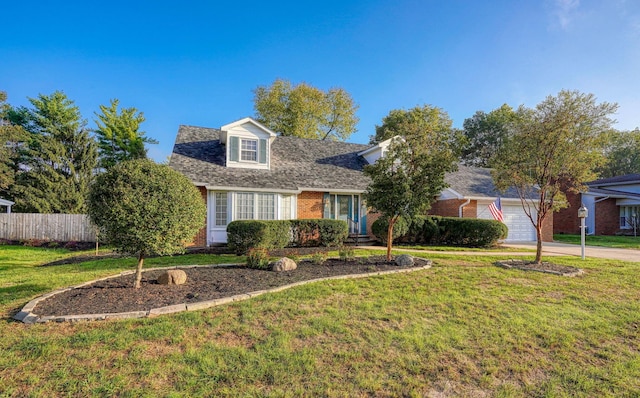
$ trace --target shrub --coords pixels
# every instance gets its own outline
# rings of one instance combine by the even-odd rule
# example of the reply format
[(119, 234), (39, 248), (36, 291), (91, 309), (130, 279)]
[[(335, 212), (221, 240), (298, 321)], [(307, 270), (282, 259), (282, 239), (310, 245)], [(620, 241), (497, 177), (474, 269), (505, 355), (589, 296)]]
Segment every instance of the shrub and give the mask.
[(353, 247), (349, 246), (343, 246), (339, 248), (339, 256), (342, 261), (346, 261), (353, 260), (355, 257), (355, 251)]
[[(387, 244), (388, 226), (388, 218), (382, 217), (373, 222), (371, 229), (373, 234), (380, 240), (381, 240), (383, 244)], [(400, 217), (394, 225), (393, 232), (393, 240), (395, 241), (399, 238), (405, 236), (409, 230), (409, 224), (404, 218)]]
[(410, 223), (407, 234), (403, 237), (403, 241), (410, 243), (415, 243), (430, 244), (437, 239), (439, 232), (439, 228), (437, 222), (440, 217), (434, 216), (415, 216)]
[(281, 249), (286, 247), (290, 240), (290, 221), (286, 220), (271, 220), (267, 221), (253, 220), (232, 221), (227, 227), (227, 240), (229, 248), (233, 250), (238, 255), (246, 254), (250, 248)]
[(439, 243), (455, 246), (478, 247), (489, 247), (497, 244), (498, 240), (506, 238), (508, 231), (506, 225), (501, 222), (495, 220), (443, 217), (438, 220), (440, 234)]
[(342, 220), (322, 219), (305, 219), (301, 220), (291, 220), (291, 246), (317, 246), (334, 247), (342, 245), (348, 236), (348, 227), (346, 222)]
[(266, 270), (270, 268), (268, 252), (265, 248), (253, 248), (248, 251), (246, 261), (247, 267), (254, 269)]
[(318, 265), (322, 265), (328, 258), (328, 253), (324, 252), (316, 252), (311, 255), (311, 259), (314, 264)]

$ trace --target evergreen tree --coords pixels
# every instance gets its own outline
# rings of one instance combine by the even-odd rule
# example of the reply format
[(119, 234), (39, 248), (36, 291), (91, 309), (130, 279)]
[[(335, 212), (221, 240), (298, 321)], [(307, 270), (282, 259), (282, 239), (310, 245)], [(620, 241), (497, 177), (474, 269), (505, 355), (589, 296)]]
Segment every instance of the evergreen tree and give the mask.
[(42, 94), (35, 98), (30, 98), (33, 109), (20, 108), (9, 114), (14, 123), (24, 128), (30, 135), (28, 146), (21, 161), (21, 167), (24, 171), (18, 174), (12, 191), (17, 210), (25, 212), (54, 213), (81, 213), (85, 211), (85, 200), (96, 164), (97, 154), (95, 142), (86, 128), (86, 121), (82, 120), (78, 107), (62, 92), (57, 91), (48, 96)]
[(107, 170), (119, 163), (126, 160), (141, 159), (147, 158), (147, 151), (144, 144), (158, 144), (156, 140), (146, 137), (144, 132), (139, 130), (140, 126), (145, 120), (143, 113), (139, 112), (136, 108), (122, 108), (118, 114), (118, 108), (119, 100), (114, 99), (110, 101), (110, 106), (100, 105), (101, 114), (95, 113), (97, 117), (95, 121), (98, 128), (94, 130), (97, 140), (99, 155), (99, 166)]
[(6, 92), (0, 91), (0, 196), (6, 197), (10, 196), (8, 189), (13, 185), (16, 175), (19, 169), (19, 160), (21, 148), (28, 137), (27, 133), (21, 127), (10, 122), (9, 117), (11, 110), (11, 106), (6, 102), (7, 98)]

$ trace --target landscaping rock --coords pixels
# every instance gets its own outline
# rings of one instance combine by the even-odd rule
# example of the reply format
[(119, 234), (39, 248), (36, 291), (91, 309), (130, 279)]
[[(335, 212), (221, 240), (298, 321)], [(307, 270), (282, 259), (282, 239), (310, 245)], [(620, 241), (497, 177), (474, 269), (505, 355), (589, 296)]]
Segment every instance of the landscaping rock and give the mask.
[(157, 279), (158, 284), (165, 285), (181, 285), (185, 283), (187, 279), (187, 276), (184, 270), (168, 270), (161, 274)]
[(402, 254), (404, 255), (397, 256), (395, 260), (396, 265), (401, 266), (413, 266), (414, 262), (414, 258), (410, 255), (406, 254)]
[(294, 270), (298, 267), (295, 261), (289, 258), (285, 257), (284, 257), (273, 263), (272, 268), (273, 271), (278, 272), (289, 271)]

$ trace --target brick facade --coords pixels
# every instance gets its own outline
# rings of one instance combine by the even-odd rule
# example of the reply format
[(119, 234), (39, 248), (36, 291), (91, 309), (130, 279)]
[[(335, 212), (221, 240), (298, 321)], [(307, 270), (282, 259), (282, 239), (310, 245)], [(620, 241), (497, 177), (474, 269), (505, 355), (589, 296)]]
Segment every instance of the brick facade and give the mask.
[(581, 194), (569, 192), (565, 192), (569, 207), (560, 210), (554, 214), (553, 232), (559, 234), (580, 234), (580, 221), (577, 216), (578, 209), (581, 207)]
[[(459, 217), (459, 210), (460, 206), (466, 202), (466, 200), (452, 199), (442, 200), (434, 202), (429, 210), (428, 214), (446, 217)], [(473, 218), (477, 217), (477, 201), (472, 201), (463, 208), (463, 217), (468, 218)]]
[[(203, 247), (207, 246), (207, 229), (206, 231), (207, 226), (206, 217), (204, 221), (204, 226), (201, 228), (193, 239), (193, 241), (187, 246), (196, 247)], [(197, 187), (200, 192), (204, 202), (207, 206), (207, 202), (208, 194), (206, 187)]]
[(553, 242), (553, 238), (555, 221), (555, 213), (548, 213), (543, 222), (542, 231), (542, 242)]
[(297, 196), (297, 219), (320, 219), (324, 217), (323, 192), (304, 191)]
[(595, 231), (596, 235), (613, 235), (620, 230), (619, 226), (620, 222), (620, 212), (619, 208), (616, 204), (616, 199), (611, 198), (595, 203)]

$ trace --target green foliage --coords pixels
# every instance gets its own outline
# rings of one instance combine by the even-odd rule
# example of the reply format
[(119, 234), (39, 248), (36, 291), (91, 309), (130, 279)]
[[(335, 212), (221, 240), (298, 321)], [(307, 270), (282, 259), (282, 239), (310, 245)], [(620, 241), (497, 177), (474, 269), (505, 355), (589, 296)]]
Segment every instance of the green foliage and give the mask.
[[(364, 173), (372, 180), (363, 196), (367, 204), (389, 221), (389, 231), (391, 232), (397, 219), (401, 217), (409, 218), (426, 212), (436, 197), (446, 186), (444, 179), (445, 173), (456, 170), (461, 139), (458, 132), (453, 129), (451, 120), (445, 112), (439, 108), (426, 105), (408, 110), (395, 110), (383, 119), (383, 125), (376, 127), (376, 136), (371, 139), (374, 143), (393, 137), (397, 137), (390, 143), (388, 152), (373, 164), (365, 166)], [(392, 242), (388, 241), (387, 246), (387, 257), (390, 261)]]
[(336, 247), (342, 245), (348, 236), (348, 226), (346, 222), (342, 220), (322, 219), (299, 219), (295, 220), (291, 220), (291, 228), (292, 246), (313, 246)]
[(602, 163), (602, 139), (604, 134), (610, 130), (613, 120), (609, 117), (617, 110), (617, 104), (603, 103), (597, 104), (594, 94), (585, 94), (575, 91), (561, 91), (556, 97), (549, 96), (532, 110), (521, 106), (517, 111), (512, 130), (494, 158), (492, 174), (495, 186), (502, 191), (514, 186), (523, 202), (524, 211), (531, 217), (534, 209), (536, 214), (532, 219), (537, 232), (538, 244), (536, 262), (541, 262), (541, 232), (544, 219), (552, 212), (567, 206), (566, 197), (563, 191), (563, 182), (569, 192), (579, 192), (584, 189), (584, 183), (595, 178), (594, 170)]
[(606, 178), (628, 174), (636, 174), (640, 173), (640, 129), (636, 129), (632, 131), (611, 131), (606, 137), (605, 150), (604, 152), (606, 159), (605, 163), (598, 170), (599, 178)]
[(349, 261), (355, 259), (355, 249), (351, 246), (341, 246), (338, 251), (339, 254), (339, 258), (343, 261)]
[(256, 119), (272, 130), (284, 136), (294, 136), (304, 138), (345, 140), (356, 130), (356, 126), (359, 120), (355, 114), (358, 108), (349, 94), (341, 88), (332, 88), (325, 92), (321, 90), (304, 83), (294, 86), (287, 80), (277, 79), (269, 86), (258, 86), (254, 91), (254, 108), (256, 112)]
[(434, 216), (427, 216), (419, 215), (412, 218), (409, 226), (408, 231), (403, 240), (406, 242), (421, 244), (433, 244), (433, 242), (437, 242), (437, 238), (439, 235), (439, 231), (438, 220), (442, 217)]
[(279, 249), (286, 247), (290, 240), (290, 224), (289, 220), (239, 220), (228, 223), (227, 230), (227, 245), (238, 255), (246, 254), (250, 248)]
[(270, 267), (269, 259), (268, 250), (263, 248), (252, 248), (247, 252), (246, 263), (247, 267), (249, 268), (263, 270), (268, 270)]
[(507, 237), (508, 229), (504, 223), (494, 220), (463, 218), (445, 217), (437, 218), (438, 234), (431, 237), (431, 243), (455, 246), (474, 247), (491, 247), (496, 245), (498, 241)]
[(90, 189), (89, 196), (88, 214), (92, 222), (101, 229), (101, 233), (117, 250), (128, 253), (139, 253), (138, 276), (140, 274), (144, 257), (150, 254), (167, 255), (182, 252), (186, 244), (190, 243), (198, 231), (205, 225), (206, 207), (197, 188), (185, 176), (165, 165), (160, 165), (148, 160), (141, 159), (122, 162), (96, 178)]
[(9, 113), (11, 109), (10, 105), (6, 103), (7, 97), (6, 92), (0, 91), (0, 143), (5, 143), (0, 145), (0, 192), (4, 197), (8, 193), (7, 189), (14, 183), (16, 174), (19, 169), (19, 159), (20, 149), (28, 139), (28, 135), (24, 129), (20, 126), (12, 123), (8, 120)]
[[(389, 227), (389, 219), (385, 217), (381, 217), (376, 220), (372, 223), (371, 231), (383, 244), (387, 244), (388, 231)], [(405, 236), (409, 230), (409, 223), (405, 217), (399, 217), (395, 222), (392, 235), (394, 242), (397, 242), (398, 238)]]
[(311, 255), (311, 261), (316, 265), (321, 265), (325, 263), (328, 258), (328, 253), (323, 251), (318, 251), (320, 252), (316, 252)]
[(119, 102), (116, 98), (110, 101), (110, 106), (100, 105), (101, 114), (95, 113), (97, 117), (95, 121), (98, 129), (94, 130), (97, 139), (99, 155), (99, 165), (106, 170), (125, 160), (139, 159), (143, 159), (147, 157), (147, 151), (144, 144), (157, 144), (157, 141), (147, 137), (143, 131), (139, 131), (140, 125), (145, 119), (142, 113), (138, 112), (136, 108), (122, 108), (118, 114), (118, 106)]
[(479, 167), (489, 167), (490, 161), (502, 144), (509, 132), (510, 125), (515, 119), (515, 111), (509, 106), (505, 104), (500, 107), (488, 113), (481, 111), (476, 112), (471, 118), (466, 119), (463, 123), (463, 133), (466, 139), (466, 142), (462, 151), (462, 160), (465, 165)]
[(36, 98), (30, 98), (33, 109), (20, 108), (11, 110), (8, 114), (9, 121), (13, 124), (21, 127), (29, 133), (29, 139), (22, 150), (19, 162), (19, 171), (15, 177), (15, 184), (10, 191), (15, 204), (16, 211), (47, 213), (84, 213), (86, 205), (85, 201), (96, 163), (97, 152), (94, 140), (91, 138), (77, 106), (61, 92), (57, 91), (48, 96), (40, 95)]

